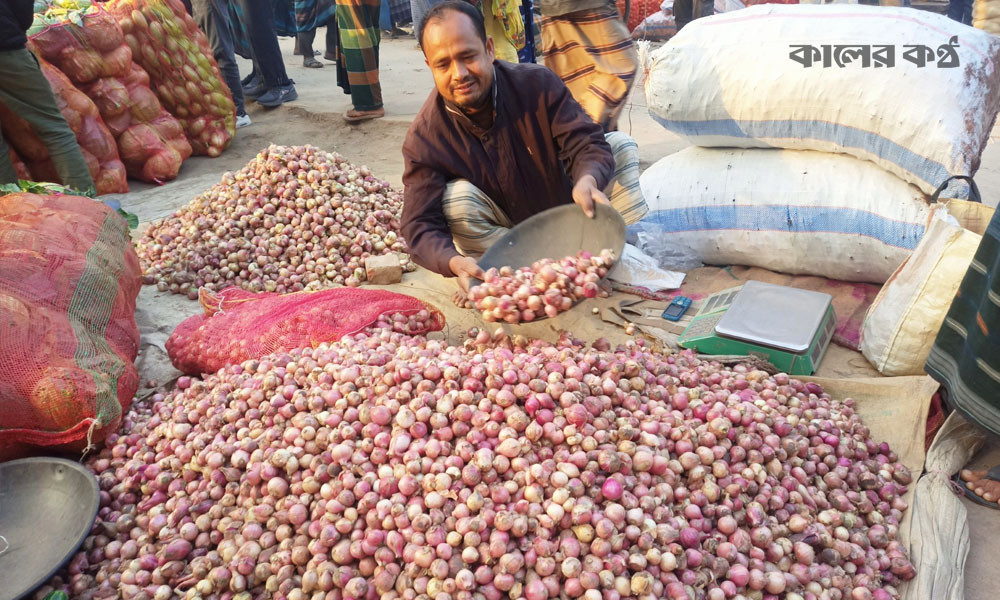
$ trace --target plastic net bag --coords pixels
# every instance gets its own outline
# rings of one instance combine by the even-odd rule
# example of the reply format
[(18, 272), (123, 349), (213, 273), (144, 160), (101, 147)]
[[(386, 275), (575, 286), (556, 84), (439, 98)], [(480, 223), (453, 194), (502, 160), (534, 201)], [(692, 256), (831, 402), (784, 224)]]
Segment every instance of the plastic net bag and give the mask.
[[(645, 19), (651, 15), (661, 11), (661, 0), (631, 0), (630, 4), (629, 17), (626, 26), (630, 32), (634, 31)], [(624, 15), (626, 6), (625, 0), (615, 0), (620, 14)]]
[(179, 324), (166, 343), (167, 353), (176, 369), (189, 374), (213, 373), (224, 367), (277, 352), (307, 347), (335, 341), (373, 326), (390, 327), (396, 331), (416, 335), (441, 330), (445, 322), (444, 316), (437, 310), (412, 297), (383, 290), (343, 287), (314, 292), (301, 292), (289, 294), (255, 293), (230, 287), (215, 294), (203, 288), (198, 295), (205, 313), (191, 317)]
[(81, 8), (67, 12), (64, 8), (51, 10), (36, 15), (29, 39), (29, 47), (38, 55), (51, 63), (95, 103), (102, 119), (116, 140), (119, 154), (129, 176), (148, 182), (163, 182), (175, 178), (183, 161), (191, 155), (192, 150), (179, 123), (164, 109), (156, 95), (149, 87), (149, 77), (133, 60), (132, 53), (114, 17), (101, 7), (80, 3)]
[(138, 259), (131, 245), (127, 224), (109, 206), (80, 196), (17, 193), (0, 197), (0, 374), (0, 450), (21, 444), (46, 446), (59, 445), (80, 448), (114, 430), (137, 389), (139, 378), (134, 362), (138, 349), (139, 335), (135, 321), (135, 301), (141, 284)]
[[(41, 70), (52, 88), (57, 105), (75, 135), (96, 187), (97, 194), (124, 193), (128, 191), (125, 168), (120, 159), (114, 138), (101, 118), (96, 105), (61, 72), (45, 60), (39, 59)], [(5, 137), (24, 159), (32, 180), (62, 183), (46, 147), (27, 122), (5, 107), (0, 106), (0, 119)]]
[(208, 40), (178, 0), (111, 0), (105, 5), (118, 21), (134, 60), (148, 72), (152, 82), (151, 87), (167, 110), (179, 120), (195, 154), (217, 157), (228, 147), (235, 132), (235, 107), (229, 89), (223, 81)]

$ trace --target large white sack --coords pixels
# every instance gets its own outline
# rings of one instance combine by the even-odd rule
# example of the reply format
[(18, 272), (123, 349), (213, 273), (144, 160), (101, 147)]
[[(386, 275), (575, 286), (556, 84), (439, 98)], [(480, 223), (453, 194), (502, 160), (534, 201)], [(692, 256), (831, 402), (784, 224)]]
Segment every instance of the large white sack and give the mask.
[(639, 248), (652, 255), (687, 253), (707, 264), (755, 266), (786, 273), (815, 275), (855, 282), (884, 283), (915, 249), (938, 205), (929, 205), (921, 191), (869, 162), (840, 154), (770, 149), (717, 149), (690, 147), (655, 162), (639, 179), (650, 212), (632, 230), (641, 231)]
[[(849, 5), (762, 5), (693, 21), (667, 44), (650, 54), (645, 89), (650, 114), (668, 129), (685, 136), (695, 145), (714, 147), (772, 147), (840, 152), (873, 161), (930, 194), (951, 175), (974, 175), (1000, 105), (999, 38), (939, 15), (914, 9)], [(908, 45), (924, 45), (936, 54), (930, 63), (920, 67), (904, 58)], [(863, 67), (863, 56), (835, 52), (838, 45), (871, 45), (869, 67)], [(958, 68), (941, 68), (936, 61), (938, 50), (946, 61), (946, 48), (955, 36)], [(795, 46), (812, 46), (820, 49), (819, 61), (808, 68), (790, 56), (812, 54)], [(878, 46), (892, 47), (894, 67), (876, 67)], [(943, 197), (965, 197), (968, 189), (958, 183)], [(823, 67), (824, 46), (829, 46), (830, 67)]]
[(861, 329), (860, 350), (879, 372), (887, 376), (919, 375), (924, 373), (924, 365), (953, 300), (979, 246), (982, 236), (942, 220), (933, 220), (925, 236), (912, 255), (891, 277), (873, 302), (866, 315)]

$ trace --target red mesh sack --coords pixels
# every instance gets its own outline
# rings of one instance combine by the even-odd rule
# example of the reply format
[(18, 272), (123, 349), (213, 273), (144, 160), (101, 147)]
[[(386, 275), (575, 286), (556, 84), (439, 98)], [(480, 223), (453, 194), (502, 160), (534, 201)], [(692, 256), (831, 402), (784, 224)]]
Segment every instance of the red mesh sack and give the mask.
[(135, 303), (141, 283), (138, 259), (131, 244), (128, 226), (111, 207), (84, 197), (19, 193), (0, 197), (0, 374), (0, 452), (25, 444), (78, 449), (99, 440), (116, 428), (138, 387), (139, 379), (134, 362), (138, 349), (139, 335), (135, 320)]
[(213, 373), (229, 365), (263, 357), (268, 354), (332, 342), (375, 325), (391, 327), (397, 331), (416, 335), (441, 330), (445, 324), (444, 315), (415, 298), (383, 290), (344, 287), (312, 292), (285, 294), (248, 292), (235, 288), (228, 288), (216, 294), (202, 288), (199, 295), (205, 313), (191, 317), (179, 324), (165, 344), (168, 354), (176, 369), (189, 374)]
[(132, 52), (132, 59), (148, 73), (152, 82), (150, 87), (170, 114), (177, 118), (195, 154), (217, 157), (228, 147), (235, 133), (235, 108), (230, 91), (224, 82), (207, 37), (198, 27), (179, 0), (111, 0), (104, 5), (117, 20), (124, 34), (124, 41)]
[(29, 48), (60, 70), (79, 89), (93, 101), (116, 142), (119, 154), (129, 176), (148, 182), (164, 182), (175, 178), (183, 161), (191, 155), (192, 150), (179, 123), (164, 109), (156, 95), (149, 87), (149, 77), (133, 60), (132, 52), (115, 18), (102, 7), (96, 5), (74, 13), (74, 17), (46, 27), (29, 37)]
[[(114, 138), (101, 118), (96, 105), (61, 72), (45, 60), (39, 59), (40, 66), (53, 91), (56, 103), (76, 137), (99, 194), (128, 192), (125, 168), (120, 159)], [(28, 180), (62, 183), (45, 145), (36, 135), (29, 124), (5, 107), (0, 106), (0, 120), (5, 138), (24, 158), (30, 174)]]
[[(650, 15), (661, 11), (662, 0), (631, 0), (630, 7), (629, 18), (626, 25), (630, 33)], [(625, 0), (617, 0), (617, 6), (619, 10), (619, 14), (623, 15), (625, 10)]]

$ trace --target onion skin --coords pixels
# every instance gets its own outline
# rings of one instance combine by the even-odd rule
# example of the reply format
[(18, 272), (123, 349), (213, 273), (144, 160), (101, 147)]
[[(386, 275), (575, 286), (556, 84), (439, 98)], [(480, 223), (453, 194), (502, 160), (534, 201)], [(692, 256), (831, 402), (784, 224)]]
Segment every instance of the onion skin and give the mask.
[(244, 362), (135, 403), (101, 453), (87, 461), (103, 492), (97, 519), (82, 548), (42, 590), (63, 589), (82, 598), (205, 596), (224, 598), (475, 598), (696, 598), (769, 597), (891, 600), (899, 597), (896, 587), (916, 574), (898, 537), (907, 477), (887, 446), (874, 442), (849, 400), (835, 401), (819, 388), (788, 377), (701, 360), (689, 351), (660, 355), (636, 340), (614, 349), (602, 340), (588, 347), (566, 335), (556, 344), (472, 333), (461, 347), (405, 334), (386, 324), (342, 340)]

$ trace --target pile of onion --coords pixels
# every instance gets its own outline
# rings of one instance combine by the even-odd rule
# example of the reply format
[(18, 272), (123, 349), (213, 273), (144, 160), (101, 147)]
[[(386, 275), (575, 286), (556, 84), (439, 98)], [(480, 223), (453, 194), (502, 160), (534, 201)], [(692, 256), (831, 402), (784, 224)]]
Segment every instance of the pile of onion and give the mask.
[(606, 249), (595, 255), (585, 251), (558, 260), (542, 259), (535, 262), (530, 266), (516, 269), (506, 266), (499, 269), (491, 268), (484, 273), (484, 282), (468, 291), (468, 304), (482, 312), (483, 319), (488, 322), (504, 322), (511, 323), (530, 322), (542, 316), (555, 317), (560, 313), (568, 310), (582, 298), (606, 297), (607, 293), (598, 284), (615, 261), (613, 251)]
[(271, 145), (239, 172), (225, 174), (220, 182), (163, 221), (150, 226), (136, 245), (144, 271), (144, 283), (157, 285), (159, 290), (184, 294), (195, 300), (201, 286), (215, 291), (234, 285), (253, 292), (289, 292), (315, 290), (339, 284), (356, 286), (366, 279), (364, 260), (369, 256), (398, 252), (407, 272), (414, 269), (399, 233), (402, 195), (392, 190), (387, 182), (376, 178), (367, 167), (355, 167), (343, 157), (310, 147), (284, 147)]
[(611, 351), (604, 339), (589, 347), (564, 337), (557, 345), (472, 331), (463, 347), (382, 330), (333, 343), (245, 362), (200, 380), (181, 377), (174, 392), (137, 406), (103, 452), (87, 463), (99, 476), (101, 505), (97, 521), (79, 553), (36, 597), (61, 588), (77, 598), (276, 600), (400, 599), (471, 600), (578, 598), (589, 600), (651, 599), (886, 600), (899, 597), (897, 585), (915, 574), (898, 537), (909, 473), (886, 444), (873, 441), (850, 401), (833, 400), (815, 384), (701, 360), (690, 352), (662, 356), (636, 341)]

